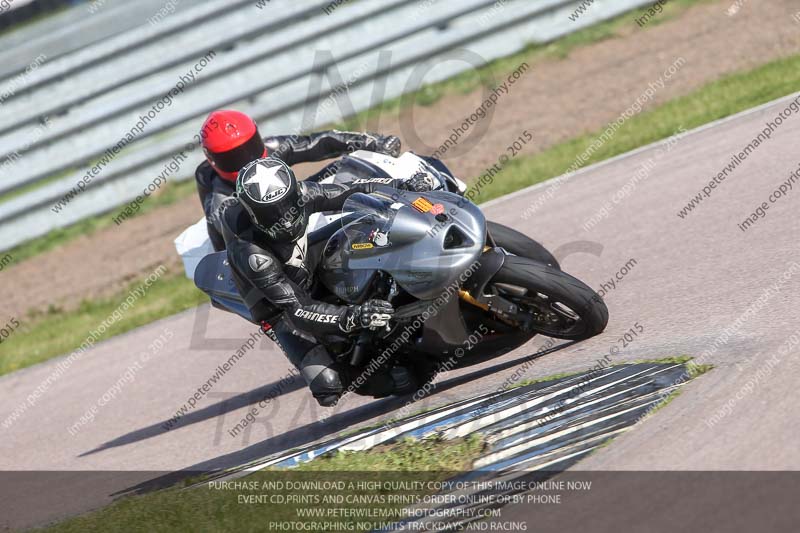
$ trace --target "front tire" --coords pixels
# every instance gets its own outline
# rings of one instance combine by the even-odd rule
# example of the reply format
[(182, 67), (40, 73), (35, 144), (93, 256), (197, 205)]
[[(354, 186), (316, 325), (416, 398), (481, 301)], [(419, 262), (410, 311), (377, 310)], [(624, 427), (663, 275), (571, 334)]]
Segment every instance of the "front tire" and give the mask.
[(521, 311), (526, 312), (537, 318), (531, 325), (533, 331), (552, 337), (569, 340), (585, 340), (602, 332), (608, 323), (608, 309), (600, 296), (583, 282), (559, 270), (524, 257), (506, 256), (503, 266), (492, 279), (489, 286), (507, 299), (518, 305)]
[(489, 233), (494, 240), (496, 245), (517, 256), (524, 257), (543, 263), (557, 269), (560, 269), (560, 265), (554, 256), (541, 244), (522, 233), (501, 224), (487, 220), (487, 228)]

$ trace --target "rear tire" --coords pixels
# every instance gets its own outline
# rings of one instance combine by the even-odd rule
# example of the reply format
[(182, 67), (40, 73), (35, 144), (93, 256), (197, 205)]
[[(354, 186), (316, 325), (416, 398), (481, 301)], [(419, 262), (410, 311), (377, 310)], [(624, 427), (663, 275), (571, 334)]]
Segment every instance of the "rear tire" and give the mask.
[[(551, 307), (557, 303), (567, 307), (571, 311), (578, 316), (578, 320), (572, 321), (564, 319), (566, 323), (574, 322), (571, 329), (560, 330), (540, 328), (534, 323), (533, 330), (537, 333), (556, 338), (571, 340), (584, 340), (601, 333), (606, 327), (608, 320), (608, 309), (600, 296), (583, 282), (559, 270), (524, 257), (506, 256), (503, 266), (492, 279), (489, 286), (503, 293), (504, 287), (492, 287), (496, 283), (500, 283), (526, 289), (526, 296), (520, 297), (514, 296), (507, 292), (504, 297), (524, 307), (524, 302), (532, 300), (549, 302)], [(563, 317), (558, 311), (552, 314)], [(541, 299), (539, 295), (545, 295), (547, 299)]]
[(503, 248), (507, 251), (517, 256), (524, 257), (549, 265), (560, 270), (560, 265), (554, 256), (541, 244), (522, 233), (501, 224), (487, 220), (487, 228), (489, 233), (497, 245)]

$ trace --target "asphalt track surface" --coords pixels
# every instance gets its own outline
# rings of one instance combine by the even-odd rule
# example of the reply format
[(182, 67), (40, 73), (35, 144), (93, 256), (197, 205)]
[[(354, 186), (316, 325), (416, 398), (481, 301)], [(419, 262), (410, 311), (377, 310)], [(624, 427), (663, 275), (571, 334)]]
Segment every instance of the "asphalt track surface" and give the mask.
[[(798, 349), (780, 350), (799, 329), (798, 316), (800, 269), (782, 278), (796, 259), (798, 220), (792, 214), (799, 190), (771, 205), (766, 216), (744, 233), (736, 226), (800, 165), (796, 139), (800, 133), (800, 117), (792, 116), (684, 220), (676, 213), (783, 109), (790, 99), (783, 99), (687, 134), (667, 153), (658, 156), (656, 144), (579, 172), (571, 178), (527, 221), (520, 216), (553, 182), (542, 184), (489, 203), (486, 216), (532, 235), (561, 256), (564, 269), (597, 288), (632, 258), (638, 262), (606, 297), (611, 317), (606, 333), (583, 343), (564, 347), (535, 360), (526, 378), (588, 369), (615, 345), (614, 363), (677, 355), (699, 356), (729, 328), (729, 337), (707, 360), (715, 369), (684, 387), (682, 394), (666, 408), (578, 465), (578, 469), (621, 470), (795, 470), (800, 463), (797, 383), (800, 372)], [(389, 415), (405, 403), (402, 399), (374, 401), (350, 396), (322, 423), (323, 412), (300, 385), (291, 386), (259, 413), (252, 430), (232, 438), (227, 432), (291, 370), (287, 360), (267, 342), (241, 359), (171, 431), (161, 427), (242, 343), (254, 328), (231, 315), (202, 306), (101, 343), (76, 362), (23, 416), (6, 429), (0, 426), (0, 471), (65, 471), (19, 478), (18, 484), (5, 475), (0, 492), (6, 526), (40, 523), (107, 503), (111, 494), (166, 471), (227, 467), (313, 441)], [(493, 390), (514, 372), (522, 358), (535, 352), (545, 339), (535, 339), (525, 347), (489, 363), (440, 376), (434, 395), (419, 406), (438, 404)], [(0, 378), (0, 422), (51, 373), (58, 359)], [(68, 430), (140, 357), (141, 351), (166, 329), (174, 337), (74, 437)], [(656, 162), (648, 176), (592, 230), (581, 229), (584, 222), (625, 185), (648, 159)], [(638, 322), (645, 330), (624, 349), (618, 339)], [(772, 285), (772, 291), (757, 311), (744, 313)]]

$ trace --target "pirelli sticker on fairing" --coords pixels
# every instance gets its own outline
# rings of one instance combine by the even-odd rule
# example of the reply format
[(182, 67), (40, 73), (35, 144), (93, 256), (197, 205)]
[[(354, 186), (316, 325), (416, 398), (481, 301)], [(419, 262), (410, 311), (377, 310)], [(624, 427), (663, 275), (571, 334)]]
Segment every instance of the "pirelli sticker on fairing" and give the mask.
[(355, 250), (359, 250), (370, 249), (374, 247), (375, 246), (371, 243), (354, 243), (351, 245), (351, 249)]
[(430, 202), (430, 201), (423, 197), (419, 197), (413, 201), (411, 205), (420, 212), (425, 213), (429, 212), (433, 207), (434, 204)]

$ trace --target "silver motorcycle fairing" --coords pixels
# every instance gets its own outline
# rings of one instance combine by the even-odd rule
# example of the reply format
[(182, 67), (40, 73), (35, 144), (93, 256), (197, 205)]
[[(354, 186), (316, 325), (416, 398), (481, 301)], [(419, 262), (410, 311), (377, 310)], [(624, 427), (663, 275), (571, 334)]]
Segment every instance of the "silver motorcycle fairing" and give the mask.
[[(320, 183), (334, 183), (346, 185), (350, 185), (361, 180), (369, 180), (380, 179), (406, 181), (416, 173), (422, 170), (431, 173), (437, 183), (433, 189), (454, 192), (463, 196), (467, 189), (467, 185), (444, 170), (431, 163), (411, 152), (406, 152), (397, 158), (390, 156), (369, 151), (359, 150), (343, 157), (340, 161), (336, 173), (321, 180)], [(316, 231), (335, 221), (341, 217), (343, 213), (315, 213), (310, 216), (309, 225), (311, 231)]]
[[(483, 250), (486, 234), (486, 220), (479, 208), (464, 198), (452, 193), (437, 191), (416, 194), (382, 187), (378, 192), (368, 195), (357, 193), (347, 201), (359, 213), (360, 197), (373, 197), (391, 209), (391, 213), (369, 214), (367, 198), (363, 199), (365, 215), (345, 225), (330, 237), (325, 247), (319, 269), (320, 281), (337, 296), (348, 302), (357, 302), (369, 291), (372, 280), (379, 270), (389, 274), (399, 286), (416, 298), (423, 300), (435, 299), (451, 286), (457, 291), (463, 281), (463, 275), (475, 265)], [(380, 246), (374, 242), (376, 233), (386, 234), (386, 243)], [(424, 211), (414, 207), (415, 202), (420, 203), (424, 205), (434, 204), (437, 208)], [(454, 239), (460, 241), (457, 246), (451, 246)], [(443, 211), (437, 216), (431, 211)]]

